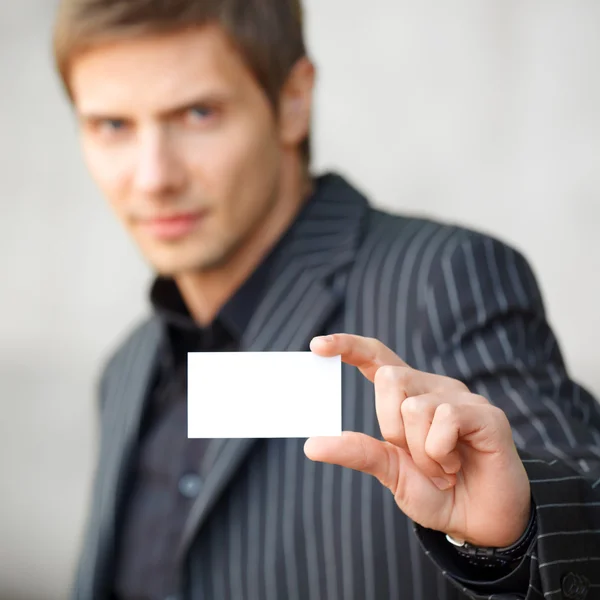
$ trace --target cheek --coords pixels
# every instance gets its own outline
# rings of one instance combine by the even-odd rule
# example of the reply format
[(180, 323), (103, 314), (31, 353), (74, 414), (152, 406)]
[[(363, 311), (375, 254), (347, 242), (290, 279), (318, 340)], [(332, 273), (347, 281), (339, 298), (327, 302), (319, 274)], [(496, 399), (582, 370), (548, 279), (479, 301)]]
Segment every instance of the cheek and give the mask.
[(192, 168), (197, 175), (197, 181), (224, 219), (231, 223), (235, 221), (240, 222), (270, 198), (274, 182), (279, 169), (279, 149), (277, 137), (270, 123), (258, 120), (232, 124), (219, 132), (196, 141), (193, 148), (189, 148), (187, 155), (192, 161)]
[(92, 143), (84, 141), (82, 146), (85, 163), (92, 178), (105, 198), (118, 213), (122, 208), (127, 196), (128, 182), (130, 178), (129, 161), (125, 152), (102, 147)]

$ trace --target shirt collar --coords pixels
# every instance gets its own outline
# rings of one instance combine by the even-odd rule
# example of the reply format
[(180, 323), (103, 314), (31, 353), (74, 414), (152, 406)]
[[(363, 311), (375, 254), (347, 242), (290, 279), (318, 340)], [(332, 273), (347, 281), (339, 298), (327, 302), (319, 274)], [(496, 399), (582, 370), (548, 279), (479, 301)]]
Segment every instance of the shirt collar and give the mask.
[[(269, 255), (222, 308), (216, 318), (237, 341), (241, 339), (260, 300), (265, 290), (272, 255)], [(175, 282), (172, 278), (158, 277), (153, 282), (150, 294), (150, 302), (155, 313), (166, 326), (189, 331), (198, 331), (202, 328), (195, 322), (188, 309)]]

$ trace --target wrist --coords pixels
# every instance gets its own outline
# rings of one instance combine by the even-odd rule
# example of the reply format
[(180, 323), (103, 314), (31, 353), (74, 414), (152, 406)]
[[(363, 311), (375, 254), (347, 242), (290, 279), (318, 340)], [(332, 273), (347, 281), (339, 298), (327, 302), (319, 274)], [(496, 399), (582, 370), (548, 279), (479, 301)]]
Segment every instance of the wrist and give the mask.
[(534, 511), (534, 503), (529, 491), (527, 501), (523, 500), (518, 502), (518, 508), (514, 506), (512, 512), (501, 518), (488, 518), (489, 526), (485, 527), (481, 522), (476, 532), (472, 532), (472, 535), (446, 531), (442, 532), (454, 541), (458, 547), (468, 543), (470, 546), (503, 548), (513, 546), (525, 533), (531, 522)]
[(457, 553), (468, 560), (472, 564), (484, 567), (512, 567), (520, 562), (536, 537), (537, 533), (537, 521), (535, 508), (533, 502), (531, 504), (529, 518), (526, 528), (521, 537), (512, 544), (504, 547), (490, 547), (475, 545), (465, 541), (446, 535), (447, 541), (454, 546)]

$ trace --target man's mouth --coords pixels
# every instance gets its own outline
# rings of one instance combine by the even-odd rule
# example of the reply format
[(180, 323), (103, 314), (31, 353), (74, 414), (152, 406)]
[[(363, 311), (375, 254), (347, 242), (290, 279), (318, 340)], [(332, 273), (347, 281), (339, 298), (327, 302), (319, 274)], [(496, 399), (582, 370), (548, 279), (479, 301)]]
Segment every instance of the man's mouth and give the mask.
[(188, 235), (199, 223), (205, 215), (205, 212), (189, 212), (138, 220), (138, 223), (149, 235), (157, 239), (164, 240), (174, 240), (182, 238)]

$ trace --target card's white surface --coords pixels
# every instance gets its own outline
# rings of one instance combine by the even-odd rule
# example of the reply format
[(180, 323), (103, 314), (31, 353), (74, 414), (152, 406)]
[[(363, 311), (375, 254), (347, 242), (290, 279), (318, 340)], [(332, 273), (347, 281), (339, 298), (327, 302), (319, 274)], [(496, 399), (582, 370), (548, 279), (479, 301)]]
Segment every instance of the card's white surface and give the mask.
[(188, 352), (188, 438), (300, 438), (341, 435), (342, 421), (341, 357), (323, 358), (309, 352)]

